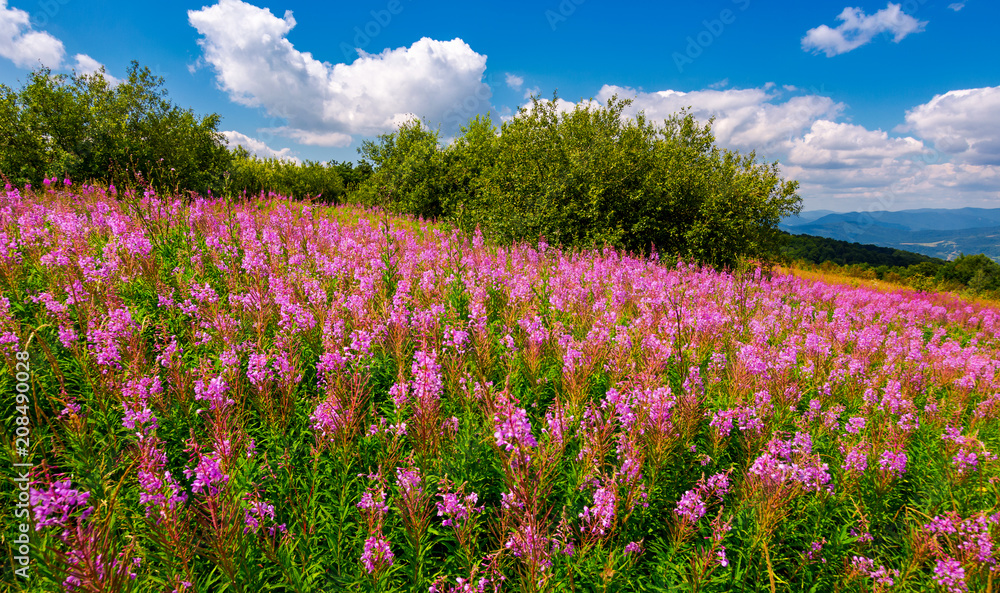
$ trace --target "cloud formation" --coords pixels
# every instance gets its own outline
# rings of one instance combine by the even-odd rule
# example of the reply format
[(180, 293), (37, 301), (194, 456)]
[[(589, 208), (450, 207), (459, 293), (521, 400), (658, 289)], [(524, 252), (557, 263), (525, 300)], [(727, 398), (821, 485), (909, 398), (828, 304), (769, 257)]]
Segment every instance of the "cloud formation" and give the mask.
[(66, 52), (62, 42), (47, 32), (33, 30), (29, 14), (25, 11), (8, 7), (7, 0), (0, 0), (0, 56), (10, 60), (19, 68), (32, 69), (42, 65), (57, 69), (61, 66)]
[(903, 157), (918, 155), (926, 152), (926, 148), (922, 142), (911, 137), (897, 138), (890, 138), (886, 132), (879, 130), (871, 130), (859, 125), (822, 120), (816, 120), (806, 134), (792, 141), (787, 160), (790, 164), (823, 169), (863, 168), (887, 165), (893, 160)]
[(613, 96), (633, 99), (632, 103), (625, 111), (625, 115), (634, 116), (640, 109), (652, 122), (660, 122), (684, 108), (690, 108), (690, 113), (703, 122), (714, 116), (713, 131), (720, 145), (745, 150), (771, 151), (787, 149), (791, 138), (799, 136), (820, 118), (833, 118), (840, 114), (845, 106), (827, 97), (814, 94), (796, 96), (781, 100), (783, 95), (771, 86), (747, 89), (705, 90), (686, 92), (667, 90), (656, 92), (639, 92), (631, 88), (605, 84), (598, 93), (596, 99), (603, 103)]
[(362, 52), (352, 64), (332, 64), (315, 59), (311, 53), (298, 50), (286, 37), (296, 22), (290, 10), (279, 18), (266, 9), (237, 0), (220, 0), (216, 5), (188, 12), (189, 23), (198, 30), (205, 61), (214, 69), (218, 84), (236, 103), (264, 109), (270, 116), (286, 120), (287, 124), (270, 130), (304, 143), (326, 146), (346, 146), (354, 135), (374, 135), (395, 129), (399, 124), (415, 116), (426, 119), (432, 126), (443, 122), (446, 132), (466, 122), (470, 105), (477, 111), (487, 111), (492, 92), (482, 80), (487, 56), (476, 53), (462, 40), (441, 41), (423, 38), (406, 47), (385, 50), (377, 54)]
[(74, 56), (75, 64), (74, 70), (79, 74), (91, 75), (94, 74), (101, 74), (109, 84), (114, 85), (120, 84), (122, 80), (108, 74), (106, 69), (102, 71), (104, 65), (89, 56), (85, 54), (77, 54)]
[(505, 77), (505, 81), (508, 87), (514, 90), (519, 90), (523, 86), (524, 82), (524, 78), (510, 73), (506, 73)]
[(893, 41), (897, 43), (910, 34), (923, 31), (926, 24), (902, 12), (900, 5), (889, 3), (886, 8), (878, 11), (872, 15), (867, 15), (859, 8), (846, 7), (836, 18), (843, 22), (835, 28), (824, 25), (808, 30), (801, 42), (803, 50), (816, 52), (824, 52), (828, 58), (851, 51), (868, 43), (878, 34), (887, 33), (892, 34)]
[(921, 137), (933, 142), (936, 149), (949, 155), (954, 161), (979, 165), (1000, 165), (1000, 87), (986, 87), (974, 89), (953, 90), (941, 95), (936, 95), (928, 102), (906, 111), (906, 125), (900, 129), (912, 131)]
[[(30, 15), (25, 11), (8, 7), (7, 0), (0, 0), (0, 57), (11, 60), (18, 68), (33, 69), (43, 66), (56, 70), (64, 68), (65, 48), (62, 41), (45, 31), (35, 31), (30, 21)], [(98, 72), (104, 65), (85, 54), (76, 54), (74, 58), (76, 71), (81, 74), (92, 74)], [(121, 81), (105, 72), (104, 77), (111, 84), (117, 84)]]

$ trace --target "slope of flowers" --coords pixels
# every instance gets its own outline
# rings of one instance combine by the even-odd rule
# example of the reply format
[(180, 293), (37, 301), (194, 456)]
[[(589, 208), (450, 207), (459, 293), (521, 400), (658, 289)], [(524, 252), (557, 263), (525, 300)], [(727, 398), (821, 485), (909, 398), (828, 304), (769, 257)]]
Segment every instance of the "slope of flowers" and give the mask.
[[(316, 208), (277, 197), (243, 204), (109, 193), (103, 189), (69, 186), (35, 193), (8, 188), (0, 200), (0, 343), (7, 368), (0, 383), (4, 411), (28, 404), (31, 423), (33, 579), (27, 584), (4, 570), (4, 583), (29, 590), (308, 591), (344, 589), (418, 591), (671, 590), (984, 590), (992, 585), (1000, 530), (998, 447), (1000, 312), (933, 294), (889, 293), (812, 283), (787, 275), (727, 274), (610, 251), (569, 253), (541, 244), (500, 247), (424, 224), (361, 211)], [(33, 387), (27, 398), (14, 390), (17, 353), (30, 354)], [(2, 485), (4, 533), (14, 533), (17, 485)], [(11, 463), (25, 460), (8, 436), (6, 447)]]

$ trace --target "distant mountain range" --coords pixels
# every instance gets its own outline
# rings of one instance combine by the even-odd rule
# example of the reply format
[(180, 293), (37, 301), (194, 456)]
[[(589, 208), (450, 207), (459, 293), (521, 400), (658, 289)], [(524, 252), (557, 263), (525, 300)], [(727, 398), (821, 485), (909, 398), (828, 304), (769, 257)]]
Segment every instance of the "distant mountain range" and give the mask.
[(792, 234), (805, 234), (864, 244), (871, 244), (919, 253), (948, 260), (954, 259), (960, 254), (972, 255), (981, 253), (1000, 263), (1000, 209), (967, 208), (955, 209), (927, 209), (839, 213), (823, 210), (809, 211), (784, 219), (778, 227)]

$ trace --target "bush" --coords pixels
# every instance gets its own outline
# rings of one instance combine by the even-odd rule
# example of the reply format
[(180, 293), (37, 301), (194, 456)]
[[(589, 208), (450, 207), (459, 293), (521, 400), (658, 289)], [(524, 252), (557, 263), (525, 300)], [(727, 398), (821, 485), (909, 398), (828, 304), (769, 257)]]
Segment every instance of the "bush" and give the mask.
[(273, 192), (298, 199), (318, 198), (327, 203), (339, 203), (345, 194), (345, 185), (336, 163), (324, 164), (312, 161), (306, 161), (302, 163), (277, 159), (261, 159), (252, 155), (242, 147), (237, 147), (233, 152), (233, 160), (229, 173), (227, 193), (231, 195), (245, 194), (251, 196)]
[(745, 258), (768, 258), (776, 251), (778, 220), (800, 209), (797, 182), (781, 180), (777, 164), (759, 164), (754, 153), (745, 155), (716, 147), (710, 123), (702, 127), (690, 114), (681, 112), (657, 127), (640, 114), (632, 120), (621, 116), (629, 101), (613, 98), (604, 106), (577, 105), (571, 112), (560, 113), (555, 102), (534, 100), (530, 109), (523, 109), (498, 130), (488, 118), (475, 118), (449, 148), (440, 149), (437, 135), (417, 121), (405, 125), (397, 132), (380, 136), (378, 142), (366, 142), (361, 153), (375, 165), (375, 173), (358, 191), (359, 198), (368, 205), (383, 201), (395, 211), (424, 216), (447, 218), (468, 230), (478, 227), (499, 241), (537, 240), (540, 236), (555, 244), (581, 247), (611, 245), (642, 253), (654, 249), (718, 266), (733, 266)]
[(380, 135), (378, 142), (365, 141), (359, 151), (374, 167), (374, 173), (360, 184), (356, 193), (356, 200), (368, 206), (387, 206), (398, 212), (431, 218), (443, 217), (446, 213), (442, 205), (446, 159), (439, 146), (438, 133), (427, 128), (420, 120), (415, 119), (403, 124), (396, 132)]
[(199, 118), (189, 109), (182, 109), (167, 101), (162, 79), (133, 61), (125, 81), (113, 87), (100, 73), (88, 75), (54, 75), (46, 68), (32, 72), (28, 81), (18, 92), (0, 84), (0, 116), (5, 132), (0, 139), (0, 171), (14, 184), (39, 184), (48, 176), (68, 177), (74, 180), (122, 184), (136, 181), (138, 177), (162, 190), (179, 188), (203, 192), (221, 187), (222, 173), (230, 164), (230, 156), (218, 131), (220, 116), (213, 114)]

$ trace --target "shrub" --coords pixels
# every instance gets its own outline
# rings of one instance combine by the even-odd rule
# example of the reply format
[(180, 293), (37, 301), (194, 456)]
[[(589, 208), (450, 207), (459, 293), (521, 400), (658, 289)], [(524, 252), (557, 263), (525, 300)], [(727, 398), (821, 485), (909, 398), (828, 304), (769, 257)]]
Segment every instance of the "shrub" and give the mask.
[(718, 266), (733, 266), (746, 258), (768, 258), (776, 251), (778, 220), (800, 209), (797, 182), (781, 180), (778, 164), (759, 164), (754, 153), (744, 154), (716, 147), (710, 122), (702, 127), (688, 112), (676, 114), (658, 126), (649, 122), (641, 112), (634, 118), (622, 117), (630, 101), (613, 98), (603, 107), (581, 102), (570, 112), (560, 112), (556, 101), (535, 101), (497, 129), (488, 117), (474, 119), (448, 149), (439, 148), (438, 136), (416, 120), (363, 146), (361, 152), (377, 169), (359, 191), (359, 198), (368, 205), (383, 200), (397, 212), (450, 219), (469, 231), (477, 227), (500, 241), (537, 240), (541, 235), (554, 244), (583, 247), (609, 245), (640, 252), (656, 250)]
[(124, 81), (114, 86), (104, 78), (103, 72), (91, 74), (55, 75), (45, 68), (32, 72), (27, 83), (17, 91), (0, 84), (0, 116), (5, 132), (0, 139), (0, 171), (16, 184), (39, 184), (48, 176), (68, 177), (74, 180), (119, 183), (135, 181), (137, 175), (161, 189), (218, 190), (231, 158), (217, 129), (221, 118), (215, 113), (200, 118), (189, 109), (181, 109), (167, 100), (162, 78), (133, 62)]

